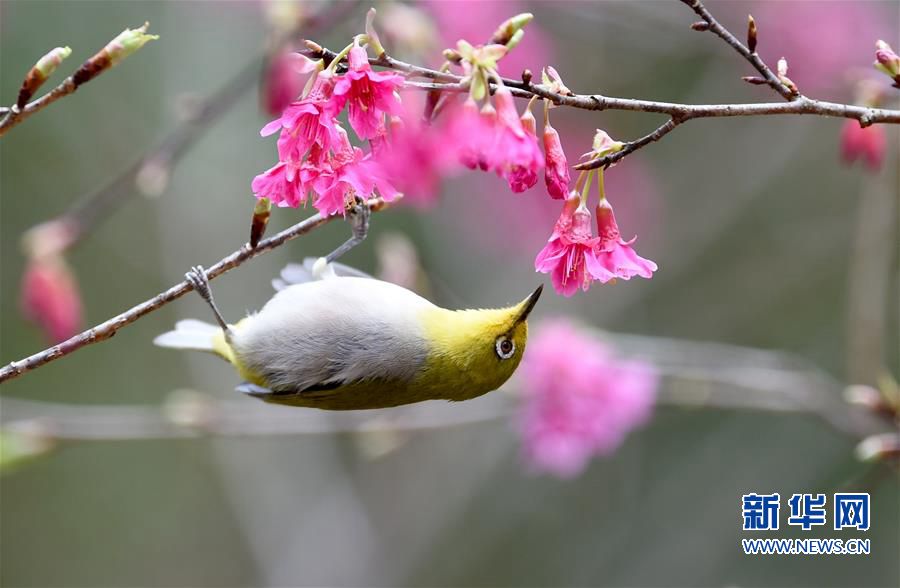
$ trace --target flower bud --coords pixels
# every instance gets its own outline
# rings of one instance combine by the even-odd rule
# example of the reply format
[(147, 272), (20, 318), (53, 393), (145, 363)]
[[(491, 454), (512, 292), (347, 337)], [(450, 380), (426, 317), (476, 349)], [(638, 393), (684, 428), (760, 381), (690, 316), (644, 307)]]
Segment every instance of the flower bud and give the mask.
[(884, 460), (891, 458), (895, 459), (900, 458), (900, 437), (895, 433), (883, 433), (885, 434), (873, 435), (868, 437), (858, 444), (855, 450), (855, 455), (860, 461), (869, 462)]
[(616, 152), (621, 151), (624, 147), (624, 143), (614, 140), (603, 130), (597, 128), (592, 144), (592, 150), (582, 155), (582, 157), (587, 157), (591, 160), (597, 159)]
[(548, 193), (553, 199), (565, 199), (569, 193), (570, 174), (568, 165), (558, 132), (548, 122), (544, 127), (543, 140), (545, 155), (545, 181)]
[(72, 50), (68, 47), (57, 47), (42, 57), (37, 62), (27, 74), (20, 89), (16, 105), (20, 109), (24, 108), (29, 100), (37, 90), (50, 76), (54, 72), (61, 62), (71, 54)]
[(136, 51), (149, 41), (159, 39), (157, 35), (145, 34), (150, 23), (146, 23), (141, 27), (134, 29), (126, 29), (110, 42), (100, 51), (82, 64), (72, 77), (75, 85), (79, 86), (94, 78)]
[(851, 164), (858, 159), (862, 160), (871, 171), (876, 172), (880, 169), (887, 149), (887, 140), (882, 125), (873, 125), (864, 128), (855, 120), (846, 120), (842, 128), (840, 144), (842, 158), (847, 165)]
[(880, 71), (891, 77), (894, 81), (894, 85), (900, 87), (900, 58), (885, 41), (879, 40), (876, 44), (876, 60), (873, 65)]
[[(519, 32), (524, 33), (523, 29), (533, 18), (533, 14), (529, 13), (521, 13), (510, 18), (503, 22), (495, 31), (489, 43), (505, 45), (511, 48), (514, 46), (511, 42)], [(518, 39), (521, 40), (521, 34)]]
[(263, 197), (259, 197), (254, 207), (251, 224), (251, 229), (249, 242), (251, 249), (255, 249), (262, 238), (264, 234), (271, 215), (271, 202), (269, 198)]
[(748, 23), (747, 42), (748, 48), (751, 53), (755, 53), (757, 44), (757, 36), (758, 32), (756, 23), (752, 15), (748, 15)]
[(795, 83), (787, 76), (788, 66), (787, 60), (782, 56), (777, 63), (777, 71), (778, 79), (794, 94), (798, 93), (799, 91)]
[(115, 65), (138, 50), (151, 40), (157, 40), (160, 36), (147, 34), (147, 30), (149, 26), (149, 22), (145, 22), (144, 25), (136, 29), (126, 29), (110, 42), (105, 48), (108, 53), (111, 65)]
[(54, 342), (61, 342), (77, 334), (82, 324), (82, 309), (79, 289), (75, 277), (62, 256), (46, 256), (31, 259), (24, 273), (21, 292), (21, 307), (23, 315), (29, 320), (38, 324), (44, 331), (47, 338)]

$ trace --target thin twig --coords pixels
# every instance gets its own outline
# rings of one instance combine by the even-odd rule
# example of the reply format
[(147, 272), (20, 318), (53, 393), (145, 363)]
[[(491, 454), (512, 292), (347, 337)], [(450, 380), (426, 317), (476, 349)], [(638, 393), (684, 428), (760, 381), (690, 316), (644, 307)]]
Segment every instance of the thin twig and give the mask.
[[(0, 369), (0, 383), (4, 382), (43, 365), (67, 355), (83, 347), (111, 338), (121, 328), (181, 297), (193, 289), (189, 282), (182, 281), (154, 297), (139, 304), (124, 312), (61, 343), (18, 361), (15, 361)], [(251, 259), (280, 246), (291, 240), (339, 217), (333, 216), (325, 217), (316, 214), (261, 242), (254, 250), (245, 245), (207, 269), (208, 278), (213, 279), (241, 265)], [(366, 202), (372, 212), (383, 210), (385, 205), (382, 199), (376, 198)]]
[(51, 91), (38, 98), (26, 105), (23, 109), (19, 110), (15, 108), (9, 109), (6, 117), (0, 121), (0, 137), (21, 122), (45, 108), (51, 104), (64, 97), (75, 92), (79, 86), (75, 83), (73, 76), (69, 76)]
[[(694, 119), (707, 118), (784, 115), (808, 115), (854, 119), (863, 127), (876, 123), (900, 124), (900, 110), (873, 108), (816, 100), (800, 95), (793, 96), (790, 102), (721, 104), (689, 104), (604, 96), (600, 95), (560, 94), (543, 86), (503, 77), (502, 82), (514, 96), (526, 99), (537, 97), (550, 100), (553, 104), (592, 111), (614, 110), (666, 114), (672, 118), (646, 136), (627, 143), (625, 149), (612, 155), (578, 165), (575, 169), (584, 170), (606, 166), (661, 138), (686, 121)], [(404, 72), (413, 77), (425, 78), (431, 81), (406, 81), (406, 87), (430, 91), (434, 90), (459, 93), (468, 92), (468, 85), (462, 76), (413, 65), (384, 55), (369, 60), (372, 65)], [(326, 48), (317, 47), (302, 52), (308, 56), (323, 59), (329, 63), (337, 54)], [(495, 91), (497, 86), (492, 84), (490, 90)]]
[(768, 84), (772, 88), (787, 100), (795, 100), (803, 98), (800, 94), (787, 87), (764, 62), (756, 52), (751, 50), (737, 39), (731, 32), (718, 22), (706, 8), (700, 0), (680, 0), (689, 7), (709, 25), (708, 30), (718, 36), (742, 56), (761, 74)]

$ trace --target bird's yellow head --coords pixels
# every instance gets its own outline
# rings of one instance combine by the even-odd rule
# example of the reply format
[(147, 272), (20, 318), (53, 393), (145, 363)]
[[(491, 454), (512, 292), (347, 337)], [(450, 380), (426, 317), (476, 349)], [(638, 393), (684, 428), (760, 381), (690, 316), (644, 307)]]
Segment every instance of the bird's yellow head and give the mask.
[[(429, 343), (429, 352), (425, 367), (419, 378), (419, 385), (427, 388), (449, 390), (445, 395), (451, 400), (464, 400), (476, 397), (499, 387), (513, 374), (520, 362), (525, 349), (528, 333), (527, 319), (540, 296), (542, 289), (541, 285), (529, 296), (517, 305), (507, 308), (451, 311), (440, 309), (427, 311), (422, 320), (426, 338)], [(448, 387), (448, 381), (455, 384)]]

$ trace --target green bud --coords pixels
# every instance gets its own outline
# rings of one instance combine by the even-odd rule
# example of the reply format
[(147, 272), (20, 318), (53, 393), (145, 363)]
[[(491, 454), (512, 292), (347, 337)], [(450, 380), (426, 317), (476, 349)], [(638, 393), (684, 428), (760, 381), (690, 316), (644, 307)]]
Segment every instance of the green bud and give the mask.
[(42, 75), (44, 79), (48, 78), (65, 59), (71, 55), (72, 49), (68, 47), (58, 47), (49, 52), (40, 59), (35, 66), (35, 69)]
[[(525, 27), (533, 18), (533, 14), (529, 13), (521, 13), (510, 18), (505, 21), (497, 28), (492, 37), (490, 42), (502, 45), (506, 45), (512, 48), (510, 44), (515, 35)], [(520, 35), (519, 40), (522, 40)]]
[(159, 35), (151, 35), (146, 33), (149, 26), (149, 22), (145, 22), (143, 26), (136, 29), (127, 29), (121, 33), (109, 43), (105, 47), (112, 65), (114, 65), (135, 52), (145, 45), (149, 41), (158, 39)]
[(524, 36), (524, 30), (520, 29), (514, 33), (510, 40), (506, 44), (506, 49), (510, 50), (517, 46), (520, 43)]

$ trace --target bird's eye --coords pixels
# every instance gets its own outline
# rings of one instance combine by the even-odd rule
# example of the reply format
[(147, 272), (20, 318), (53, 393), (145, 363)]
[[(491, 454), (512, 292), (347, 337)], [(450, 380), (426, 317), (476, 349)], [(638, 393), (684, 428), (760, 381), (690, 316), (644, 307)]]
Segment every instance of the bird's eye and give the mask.
[(495, 345), (496, 352), (499, 358), (504, 359), (508, 359), (513, 356), (515, 349), (515, 343), (508, 336), (502, 336), (497, 338)]

